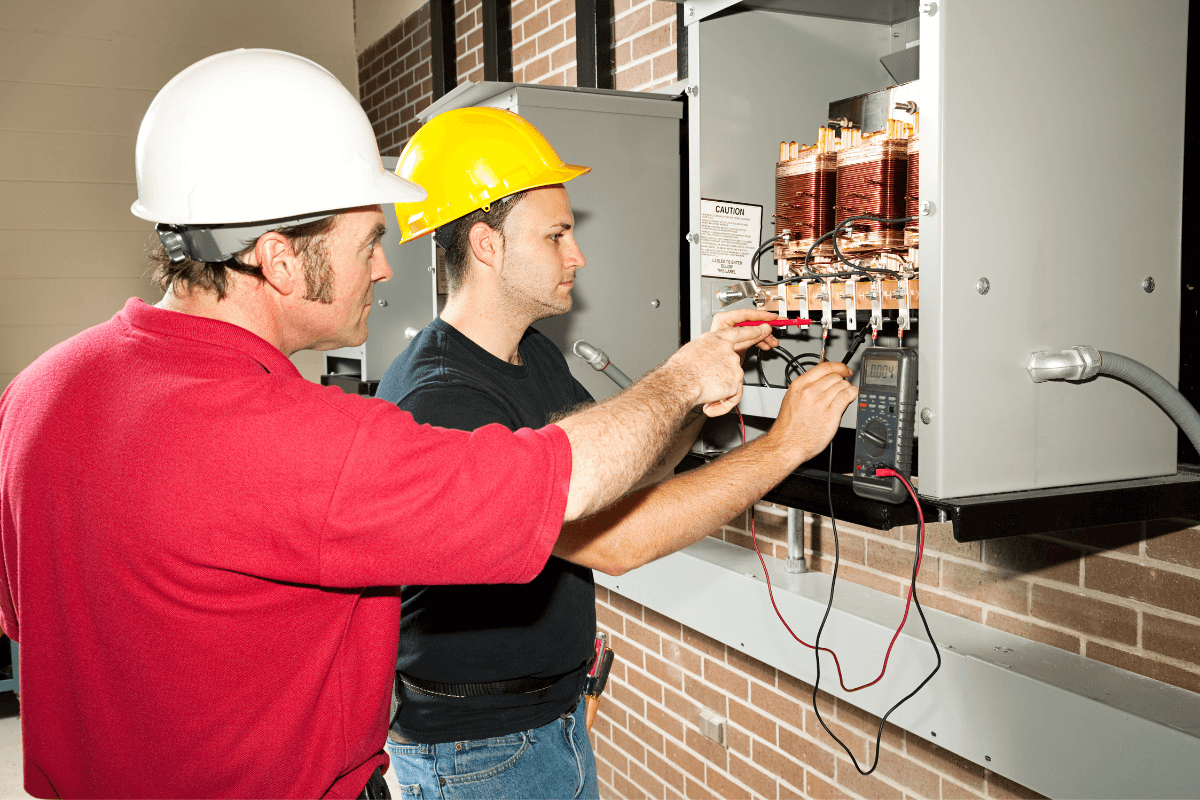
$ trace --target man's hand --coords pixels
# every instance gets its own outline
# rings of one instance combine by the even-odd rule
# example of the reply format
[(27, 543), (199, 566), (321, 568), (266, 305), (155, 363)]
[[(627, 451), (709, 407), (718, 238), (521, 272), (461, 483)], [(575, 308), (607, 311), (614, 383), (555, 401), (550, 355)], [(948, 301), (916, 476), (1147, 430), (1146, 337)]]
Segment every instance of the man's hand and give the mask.
[(849, 367), (838, 362), (825, 362), (809, 369), (789, 386), (776, 421), (766, 436), (771, 437), (775, 445), (797, 466), (820, 452), (832, 439), (838, 428), (840, 420), (847, 407), (858, 396), (858, 388), (844, 379), (852, 375)]
[[(714, 332), (725, 329), (732, 328), (737, 323), (752, 320), (771, 320), (779, 318), (776, 313), (755, 309), (741, 309), (717, 313), (713, 317), (710, 331)], [(768, 334), (756, 345), (762, 350), (767, 350), (780, 344), (768, 327)], [(744, 354), (754, 343), (735, 345), (737, 351)]]
[(704, 413), (709, 416), (721, 416), (741, 401), (743, 374), (741, 366), (741, 352), (766, 338), (770, 333), (768, 326), (752, 327), (726, 327), (700, 336), (677, 351), (664, 365), (663, 369), (673, 371), (695, 391), (695, 404), (704, 406)]

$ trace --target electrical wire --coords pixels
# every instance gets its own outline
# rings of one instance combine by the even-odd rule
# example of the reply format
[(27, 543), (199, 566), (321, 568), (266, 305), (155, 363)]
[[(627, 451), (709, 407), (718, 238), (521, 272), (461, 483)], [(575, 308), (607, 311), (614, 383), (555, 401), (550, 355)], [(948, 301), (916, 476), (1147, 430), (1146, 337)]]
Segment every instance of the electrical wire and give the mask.
[[(768, 590), (769, 599), (778, 618), (788, 632), (799, 644), (814, 651), (816, 670), (812, 699), (814, 713), (822, 727), (847, 754), (860, 774), (869, 775), (877, 768), (880, 754), (882, 734), (888, 717), (901, 705), (917, 694), (938, 672), (942, 663), (940, 651), (932, 635), (918, 598), (915, 587), (925, 544), (925, 528), (922, 509), (915, 491), (906, 477), (893, 467), (876, 469), (876, 477), (896, 477), (903, 482), (916, 507), (919, 531), (908, 595), (902, 619), (890, 641), (878, 677), (854, 688), (847, 687), (837, 653), (831, 649), (820, 645), (820, 639), (832, 608), (837, 575), (840, 562), (840, 544), (836, 526), (832, 497), (832, 474), (833, 446), (831, 440), (827, 478), (827, 494), (835, 547), (834, 562), (831, 575), (829, 599), (813, 644), (808, 644), (795, 633), (782, 614), (775, 600), (769, 572), (757, 540), (753, 516), (751, 522), (752, 541), (762, 567)], [(917, 687), (887, 710), (881, 719), (877, 733), (874, 759), (869, 769), (864, 770), (848, 747), (826, 724), (818, 709), (818, 696), (821, 669), (820, 652), (829, 653), (833, 658), (842, 690), (848, 693), (856, 692), (876, 684), (884, 677), (894, 645), (904, 627), (912, 604), (915, 604), (928, 640), (933, 647), (937, 662), (933, 669)], [(743, 444), (746, 440), (745, 423), (739, 408), (734, 407), (739, 419)]]

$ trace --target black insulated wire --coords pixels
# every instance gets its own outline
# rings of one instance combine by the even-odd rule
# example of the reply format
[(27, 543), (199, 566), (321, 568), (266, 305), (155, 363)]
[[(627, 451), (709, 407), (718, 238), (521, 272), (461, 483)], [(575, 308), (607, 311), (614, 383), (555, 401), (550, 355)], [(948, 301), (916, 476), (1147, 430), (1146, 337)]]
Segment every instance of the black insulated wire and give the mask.
[[(897, 702), (882, 716), (877, 733), (874, 758), (869, 769), (864, 770), (846, 744), (832, 732), (823, 719), (818, 706), (818, 694), (821, 674), (820, 639), (833, 604), (835, 587), (840, 559), (840, 548), (832, 497), (832, 479), (833, 445), (831, 440), (827, 478), (827, 496), (830, 512), (830, 518), (835, 544), (835, 555), (831, 576), (829, 598), (813, 644), (816, 662), (816, 676), (813, 686), (812, 701), (814, 713), (822, 727), (847, 754), (858, 772), (863, 775), (870, 775), (877, 768), (880, 756), (882, 734), (888, 717), (901, 705), (913, 697), (936, 675), (942, 664), (940, 651), (933, 637), (917, 595), (917, 574), (919, 547), (915, 550), (912, 577), (912, 597), (923, 625), (928, 640), (933, 647), (937, 662), (933, 669), (916, 688)], [(882, 465), (901, 475), (900, 470), (890, 465)], [(906, 477), (901, 477), (904, 482), (912, 488)]]

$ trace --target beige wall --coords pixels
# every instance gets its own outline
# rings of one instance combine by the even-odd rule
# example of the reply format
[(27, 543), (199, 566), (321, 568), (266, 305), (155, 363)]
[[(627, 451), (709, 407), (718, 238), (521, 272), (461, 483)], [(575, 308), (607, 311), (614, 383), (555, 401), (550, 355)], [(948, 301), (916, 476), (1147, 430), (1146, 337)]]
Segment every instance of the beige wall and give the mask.
[(355, 30), (355, 40), (356, 52), (360, 54), (385, 36), (393, 29), (419, 10), (428, 0), (354, 0)]
[[(49, 347), (88, 327), (110, 318), (131, 295), (154, 303), (162, 294), (147, 280), (143, 251), (153, 227), (128, 212), (136, 194), (133, 154), (140, 119), (159, 88), (184, 67), (213, 53), (240, 47), (263, 47), (288, 50), (308, 57), (328, 68), (357, 96), (353, 0), (106, 0), (39, 0), (35, 2), (4, 2), (0, 43), (0, 269), (0, 388)], [(306, 377), (317, 378), (322, 368), (319, 354), (305, 351), (294, 359)], [(228, 124), (250, 125), (253, 119), (224, 121)], [(300, 111), (292, 124), (304, 124)], [(273, 120), (282, 129), (289, 121)]]

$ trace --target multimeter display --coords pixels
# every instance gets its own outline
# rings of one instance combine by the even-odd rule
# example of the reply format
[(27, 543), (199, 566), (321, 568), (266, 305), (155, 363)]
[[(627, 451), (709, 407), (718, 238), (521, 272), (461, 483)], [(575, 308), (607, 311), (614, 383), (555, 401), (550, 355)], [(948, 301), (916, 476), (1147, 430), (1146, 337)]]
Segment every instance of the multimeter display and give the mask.
[(897, 386), (897, 360), (890, 358), (875, 358), (869, 360), (865, 363), (862, 381), (864, 385), (872, 385)]
[(852, 488), (857, 495), (896, 504), (907, 500), (907, 492), (901, 481), (894, 477), (875, 477), (876, 469), (885, 466), (894, 468), (906, 475), (911, 474), (917, 382), (917, 354), (910, 349), (873, 347), (864, 353), (861, 367), (858, 418)]

